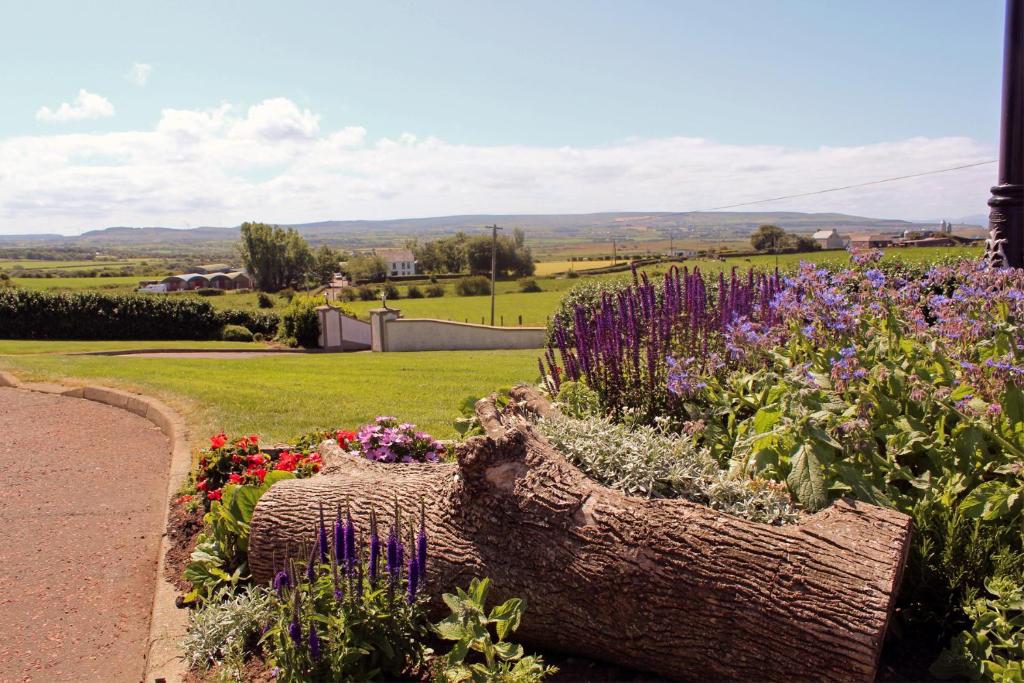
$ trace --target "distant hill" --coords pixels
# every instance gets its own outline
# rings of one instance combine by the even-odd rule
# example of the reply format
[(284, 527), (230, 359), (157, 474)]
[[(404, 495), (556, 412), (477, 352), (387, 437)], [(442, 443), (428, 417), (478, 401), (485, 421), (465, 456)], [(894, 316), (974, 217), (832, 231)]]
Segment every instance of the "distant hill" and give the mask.
[[(624, 239), (647, 239), (674, 232), (676, 236), (705, 240), (722, 240), (744, 238), (760, 224), (771, 223), (793, 232), (811, 232), (825, 228), (837, 228), (841, 233), (888, 232), (935, 227), (935, 223), (871, 218), (833, 213), (768, 212), (606, 212), (587, 214), (485, 214), (387, 220), (344, 220), (291, 224), (313, 244), (325, 243), (352, 247), (374, 246), (414, 237), (423, 239), (452, 234), (459, 231), (476, 232), (485, 226), (495, 224), (505, 228), (521, 228), (527, 231), (531, 240), (578, 238), (604, 238), (614, 235)], [(64, 243), (78, 247), (131, 246), (234, 242), (239, 236), (238, 226), (183, 228), (155, 227), (113, 227), (91, 230), (77, 237), (54, 235), (20, 235), (0, 236), (2, 243)]]

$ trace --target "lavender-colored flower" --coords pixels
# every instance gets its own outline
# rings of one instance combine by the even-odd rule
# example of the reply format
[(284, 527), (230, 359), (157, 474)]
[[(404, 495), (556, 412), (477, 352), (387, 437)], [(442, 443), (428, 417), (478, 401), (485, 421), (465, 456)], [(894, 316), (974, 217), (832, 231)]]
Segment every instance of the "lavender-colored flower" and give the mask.
[(418, 535), (416, 541), (416, 560), (420, 579), (425, 578), (426, 573), (427, 553), (427, 535), (425, 529), (425, 521), (421, 512), (421, 523)]
[(346, 511), (345, 542), (345, 554), (344, 552), (346, 572), (350, 577), (357, 559), (356, 538), (356, 532), (350, 511)]
[(414, 602), (416, 597), (420, 574), (420, 570), (418, 564), (417, 559), (415, 554), (411, 554), (409, 559), (407, 573), (408, 580), (407, 595), (407, 601), (410, 606)]
[(309, 644), (309, 650), (312, 661), (317, 662), (321, 659), (322, 654), (320, 641), (315, 623), (311, 621), (309, 627), (309, 634), (308, 638)]
[(322, 503), (319, 508), (319, 523), (317, 544), (319, 555), (319, 560), (322, 565), (328, 563), (328, 539), (323, 512)]
[(291, 587), (291, 578), (286, 570), (281, 570), (276, 573), (273, 579), (273, 589), (275, 590), (279, 597), (283, 595), (285, 589)]
[(375, 513), (371, 510), (370, 526), (369, 550), (368, 569), (369, 579), (371, 587), (375, 587), (378, 573), (378, 567), (380, 552), (380, 541)]
[(302, 637), (302, 629), (297, 616), (295, 615), (289, 625), (289, 634), (295, 646), (301, 646), (303, 638)]

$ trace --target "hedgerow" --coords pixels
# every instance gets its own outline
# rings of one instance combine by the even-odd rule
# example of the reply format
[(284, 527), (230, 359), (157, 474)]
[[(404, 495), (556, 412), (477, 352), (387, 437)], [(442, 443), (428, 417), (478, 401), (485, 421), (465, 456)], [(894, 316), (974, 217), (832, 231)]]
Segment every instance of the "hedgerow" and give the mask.
[(220, 311), (204, 300), (188, 297), (166, 297), (136, 294), (119, 295), (94, 292), (46, 292), (5, 288), (0, 291), (0, 338), (20, 339), (136, 340), (216, 339), (225, 325), (242, 325), (254, 333), (273, 334), (279, 324), (275, 314), (234, 310)]

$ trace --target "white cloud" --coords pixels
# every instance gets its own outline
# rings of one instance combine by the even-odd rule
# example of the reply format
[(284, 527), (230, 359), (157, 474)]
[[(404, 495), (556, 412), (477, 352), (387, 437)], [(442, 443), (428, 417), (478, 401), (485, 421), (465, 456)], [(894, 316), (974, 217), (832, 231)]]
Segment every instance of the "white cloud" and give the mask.
[(145, 86), (147, 83), (152, 71), (152, 65), (143, 63), (134, 63), (131, 68), (125, 76), (129, 81), (139, 86)]
[[(632, 139), (597, 147), (473, 146), (405, 133), (395, 139), (371, 139), (360, 125), (321, 131), (319, 116), (289, 100), (276, 97), (239, 111), (225, 103), (207, 110), (165, 109), (151, 130), (0, 138), (0, 232), (65, 231), (108, 225), (233, 225), (252, 216), (278, 222), (354, 218), (387, 218), (472, 213), (579, 213), (609, 210), (686, 211), (915, 173), (993, 158), (993, 149), (967, 138), (915, 138), (860, 146), (801, 148), (766, 145), (733, 145), (697, 138)], [(982, 212), (996, 171), (992, 165), (957, 172), (756, 206), (748, 210), (836, 211), (878, 217), (952, 217)]]
[(78, 95), (73, 103), (63, 102), (55, 111), (46, 106), (41, 107), (36, 113), (36, 120), (50, 122), (65, 122), (114, 116), (114, 107), (110, 101), (103, 96), (88, 92), (84, 89), (80, 89)]

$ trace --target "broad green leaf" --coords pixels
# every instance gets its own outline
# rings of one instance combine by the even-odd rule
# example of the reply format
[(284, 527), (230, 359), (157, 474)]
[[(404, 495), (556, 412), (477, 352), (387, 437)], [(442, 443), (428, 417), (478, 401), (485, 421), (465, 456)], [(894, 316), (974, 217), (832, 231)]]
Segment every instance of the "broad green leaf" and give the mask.
[(496, 627), (499, 641), (504, 641), (508, 634), (517, 630), (520, 624), (521, 616), (525, 608), (522, 600), (518, 598), (512, 598), (491, 610), (490, 619), (497, 622)]
[(805, 444), (798, 451), (791, 461), (791, 470), (786, 482), (795, 495), (798, 501), (811, 511), (819, 510), (827, 504), (827, 492), (821, 469), (821, 465), (811, 449)]
[(524, 655), (524, 650), (522, 646), (516, 643), (506, 642), (501, 642), (494, 645), (494, 649), (498, 656), (505, 660), (515, 660), (520, 658)]
[(470, 644), (468, 640), (460, 640), (453, 645), (452, 650), (448, 653), (447, 662), (449, 666), (457, 665), (462, 663), (469, 651)]

